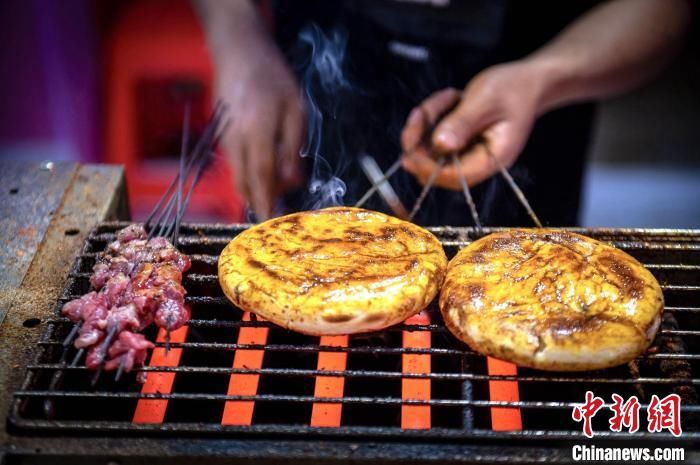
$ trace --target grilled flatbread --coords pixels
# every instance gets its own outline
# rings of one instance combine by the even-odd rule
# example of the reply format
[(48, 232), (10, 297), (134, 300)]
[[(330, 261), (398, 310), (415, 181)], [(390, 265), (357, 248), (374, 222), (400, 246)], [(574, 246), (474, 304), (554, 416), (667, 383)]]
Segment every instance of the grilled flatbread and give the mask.
[(413, 224), (377, 212), (354, 208), (338, 207), (298, 213), (270, 220), (246, 230), (231, 241), (223, 251), (219, 260), (219, 280), (225, 295), (236, 305), (288, 329), (311, 335), (347, 334), (377, 330), (400, 322), (424, 309), (436, 295), (444, 277), (447, 260), (441, 245), (433, 234)]
[(440, 296), (440, 308), (447, 327), (459, 338), (476, 351), (523, 366), (545, 370), (572, 371), (600, 369), (624, 363), (643, 353), (651, 343), (659, 327), (663, 305), (662, 291), (656, 279), (635, 259), (622, 251), (581, 235), (555, 230), (514, 230), (492, 234), (474, 242), (460, 251), (449, 264), (446, 278)]

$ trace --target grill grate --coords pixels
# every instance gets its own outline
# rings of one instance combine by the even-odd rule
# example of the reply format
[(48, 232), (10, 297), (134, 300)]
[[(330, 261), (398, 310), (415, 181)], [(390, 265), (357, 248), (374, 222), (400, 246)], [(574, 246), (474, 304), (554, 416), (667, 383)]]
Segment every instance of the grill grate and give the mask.
[[(549, 373), (520, 368), (480, 356), (452, 337), (444, 326), (435, 305), (404, 323), (378, 333), (336, 337), (311, 337), (289, 332), (238, 310), (223, 297), (216, 274), (217, 257), (229, 240), (245, 226), (183, 225), (178, 247), (192, 257), (193, 267), (184, 280), (193, 312), (189, 326), (172, 333), (170, 353), (165, 353), (164, 335), (149, 327), (145, 333), (157, 346), (143, 370), (149, 373), (146, 385), (138, 385), (132, 372), (117, 382), (105, 375), (94, 389), (90, 387), (91, 373), (83, 367), (68, 367), (61, 359), (62, 343), (72, 324), (60, 315), (61, 304), (89, 290), (88, 279), (96, 257), (124, 224), (106, 222), (91, 233), (73, 267), (63, 293), (38, 344), (37, 353), (15, 398), (9, 419), (11, 425), (25, 431), (97, 433), (101, 432), (206, 434), (229, 433), (305, 435), (312, 434), (349, 437), (416, 437), (507, 440), (522, 439), (570, 440), (582, 437), (580, 424), (570, 419), (573, 406), (582, 402), (587, 389), (609, 402), (613, 392), (626, 398), (636, 394), (642, 403), (641, 432), (646, 428), (644, 410), (652, 395), (680, 394), (685, 438), (700, 439), (700, 407), (696, 389), (700, 364), (700, 231), (656, 230), (573, 230), (616, 245), (642, 261), (662, 283), (667, 306), (661, 332), (648, 354), (626, 366), (586, 373)], [(669, 433), (611, 433), (607, 427), (609, 412), (602, 411), (593, 419), (597, 437), (623, 441), (638, 438), (673, 439)], [(471, 228), (433, 228), (450, 257), (476, 236)]]

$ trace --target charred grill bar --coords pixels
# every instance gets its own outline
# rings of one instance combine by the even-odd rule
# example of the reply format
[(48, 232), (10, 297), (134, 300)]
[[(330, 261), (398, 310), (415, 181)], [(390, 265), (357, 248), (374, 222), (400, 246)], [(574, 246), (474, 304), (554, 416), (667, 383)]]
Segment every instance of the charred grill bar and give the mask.
[[(94, 390), (90, 385), (91, 373), (83, 367), (71, 367), (61, 360), (62, 344), (72, 324), (60, 315), (61, 304), (88, 290), (90, 273), (96, 258), (123, 223), (105, 223), (96, 228), (89, 236), (68, 277), (64, 291), (38, 345), (36, 356), (14, 398), (8, 420), (17, 433), (76, 435), (90, 434), (167, 436), (293, 439), (298, 446), (324, 438), (366, 442), (425, 441), (425, 446), (445, 449), (444, 440), (475, 446), (486, 443), (499, 448), (503, 455), (531, 445), (533, 454), (547, 455), (542, 442), (553, 449), (582, 439), (581, 425), (570, 419), (573, 406), (582, 402), (587, 389), (609, 402), (613, 392), (625, 397), (637, 394), (642, 404), (640, 434), (619, 434), (608, 431), (609, 410), (602, 410), (593, 421), (598, 439), (634, 446), (639, 440), (678, 443), (670, 434), (646, 433), (645, 408), (652, 395), (679, 394), (682, 399), (683, 443), (700, 441), (698, 392), (700, 361), (700, 231), (623, 230), (575, 230), (619, 247), (643, 262), (661, 282), (666, 302), (665, 318), (659, 335), (648, 355), (626, 366), (595, 372), (573, 373), (546, 373), (509, 366), (474, 353), (447, 333), (434, 306), (405, 323), (381, 332), (344, 338), (318, 338), (291, 333), (235, 309), (222, 295), (216, 274), (217, 256), (232, 237), (243, 230), (243, 226), (183, 225), (178, 248), (192, 257), (192, 268), (183, 280), (193, 312), (189, 325), (173, 335), (166, 355), (163, 334), (145, 333), (157, 346), (143, 370), (149, 380), (142, 386), (135, 382), (136, 373), (127, 374), (116, 384), (112, 378), (101, 380)], [(450, 257), (476, 236), (471, 228), (433, 228)], [(482, 460), (477, 450), (470, 459)]]

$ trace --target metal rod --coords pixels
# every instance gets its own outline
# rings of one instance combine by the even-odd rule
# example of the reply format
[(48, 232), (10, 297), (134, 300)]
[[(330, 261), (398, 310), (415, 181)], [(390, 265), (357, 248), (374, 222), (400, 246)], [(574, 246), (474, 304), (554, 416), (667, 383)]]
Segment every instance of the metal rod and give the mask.
[(379, 189), (380, 185), (387, 181), (399, 168), (401, 165), (401, 160), (399, 157), (394, 163), (381, 178), (377, 179), (377, 182), (373, 184), (370, 188), (354, 206), (357, 208), (361, 208), (374, 193)]
[(64, 347), (68, 347), (73, 341), (73, 340), (78, 333), (81, 327), (83, 322), (79, 321), (79, 322), (75, 323), (73, 327), (67, 336), (64, 340), (63, 345)]
[(125, 355), (120, 356), (120, 361), (115, 377), (115, 382), (118, 382), (122, 375), (125, 367)]
[(452, 153), (452, 158), (453, 164), (462, 188), (463, 192), (477, 231), (478, 236), (483, 236), (483, 231), (481, 222), (467, 182), (465, 177), (461, 170), (458, 158), (456, 153)]
[(91, 387), (95, 387), (99, 379), (104, 368), (104, 363), (100, 363), (91, 381)]
[(166, 356), (168, 354), (170, 349), (171, 333), (171, 314), (169, 314), (166, 321), (165, 336), (165, 352)]
[(148, 239), (150, 239), (156, 235), (156, 230), (160, 227), (159, 236), (164, 232), (163, 227), (166, 223), (165, 219), (170, 216), (175, 205), (175, 201), (174, 190), (179, 182), (180, 178), (184, 176), (183, 182), (189, 177), (192, 167), (197, 166), (196, 162), (202, 153), (209, 153), (209, 151), (204, 150), (210, 143), (211, 138), (216, 134), (225, 112), (226, 106), (218, 101), (215, 106), (213, 114), (207, 124), (202, 135), (195, 146), (191, 154), (188, 158), (185, 168), (185, 173), (180, 173), (175, 177), (162, 197), (154, 208), (145, 224), (149, 230)]
[(527, 212), (530, 217), (536, 225), (538, 227), (543, 228), (542, 224), (531, 207), (525, 196), (506, 168), (500, 161), (491, 151), (487, 144), (483, 143), (483, 145), (487, 153), (495, 162), (501, 174), (505, 179), (516, 196)]
[(436, 162), (436, 164), (431, 174), (418, 197), (409, 216), (409, 220), (413, 220), (413, 219), (421, 207), (431, 188), (440, 170), (444, 164), (444, 157), (440, 157)]
[[(159, 200), (146, 221), (144, 226), (148, 227), (151, 223), (157, 213), (161, 208), (164, 202), (169, 199), (178, 181), (178, 176), (172, 180), (165, 193)], [(200, 150), (203, 145), (205, 136), (208, 132), (211, 122), (220, 117), (226, 106), (219, 100), (215, 105), (213, 113), (201, 138), (194, 147), (193, 154)]]
[(77, 352), (75, 356), (70, 365), (72, 367), (76, 367), (84, 352), (85, 352), (85, 348), (80, 348)]
[[(185, 162), (187, 151), (187, 147), (189, 143), (189, 127), (190, 105), (186, 104), (183, 125), (183, 134), (180, 158), (179, 163), (179, 171), (181, 174), (184, 170)], [(178, 213), (182, 208), (182, 203), (184, 180), (182, 176), (178, 176), (177, 207)], [(177, 241), (181, 217), (178, 215), (175, 222), (175, 229), (173, 233), (172, 242), (174, 247), (177, 247)]]
[(391, 185), (386, 179), (383, 179), (383, 174), (375, 159), (366, 154), (359, 157), (360, 164), (365, 174), (372, 184), (378, 186), (378, 192), (397, 218), (405, 220), (408, 216), (408, 212)]
[(116, 335), (118, 329), (117, 325), (113, 325), (108, 329), (108, 333), (104, 340), (101, 344), (98, 349), (98, 355), (100, 366), (104, 363), (108, 348), (111, 343)]

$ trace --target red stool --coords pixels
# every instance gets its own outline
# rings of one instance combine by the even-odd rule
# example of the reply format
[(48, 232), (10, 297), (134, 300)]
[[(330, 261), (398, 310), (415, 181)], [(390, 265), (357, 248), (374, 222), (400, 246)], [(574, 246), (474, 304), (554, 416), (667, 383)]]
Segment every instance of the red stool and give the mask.
[[(130, 4), (115, 25), (107, 40), (105, 68), (106, 84), (106, 125), (105, 162), (125, 165), (130, 204), (134, 218), (143, 220), (178, 171), (179, 141), (185, 104), (190, 103), (192, 140), (203, 127), (211, 109), (212, 89), (212, 70), (202, 31), (187, 0), (147, 0)], [(230, 170), (218, 154), (216, 159), (193, 194), (186, 218), (198, 221), (239, 221), (243, 219), (244, 206), (234, 187)]]

